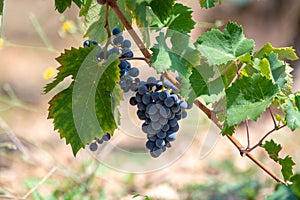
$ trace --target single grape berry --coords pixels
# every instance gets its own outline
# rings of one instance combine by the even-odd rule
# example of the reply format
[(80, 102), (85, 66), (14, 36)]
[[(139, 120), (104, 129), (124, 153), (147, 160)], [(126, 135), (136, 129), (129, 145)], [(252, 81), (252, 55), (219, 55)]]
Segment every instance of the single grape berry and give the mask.
[(94, 40), (92, 42), (93, 45), (98, 46), (98, 42)]
[(91, 151), (96, 151), (98, 148), (98, 146), (96, 142), (92, 142), (94, 143), (91, 143), (89, 147)]
[[(114, 35), (117, 35), (121, 33), (122, 32), (120, 28), (114, 28), (112, 31), (113, 36)], [(98, 1), (100, 0), (96, 0)], [(105, 1), (106, 1), (107, 0), (105, 0)]]
[(135, 67), (132, 68), (128, 71), (130, 72), (128, 72), (131, 77), (137, 77), (139, 74), (139, 69)]
[(85, 40), (83, 44), (84, 47), (90, 47), (91, 43), (91, 41), (89, 40)]
[(124, 40), (122, 43), (122, 48), (130, 48), (131, 46), (131, 42), (128, 40)]
[(103, 141), (109, 141), (111, 139), (111, 135), (108, 133), (106, 133), (106, 134), (102, 136)]

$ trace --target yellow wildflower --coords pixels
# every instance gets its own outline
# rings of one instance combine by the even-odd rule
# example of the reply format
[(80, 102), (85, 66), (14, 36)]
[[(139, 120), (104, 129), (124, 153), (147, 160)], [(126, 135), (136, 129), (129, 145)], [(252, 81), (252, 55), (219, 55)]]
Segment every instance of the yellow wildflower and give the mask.
[(66, 20), (62, 25), (61, 29), (65, 32), (68, 33), (72, 33), (76, 32), (76, 26), (74, 22), (75, 21), (70, 20)]
[(44, 71), (43, 78), (46, 80), (53, 78), (55, 74), (55, 68), (53, 67), (49, 67)]
[(0, 49), (2, 49), (4, 45), (4, 41), (0, 36)]

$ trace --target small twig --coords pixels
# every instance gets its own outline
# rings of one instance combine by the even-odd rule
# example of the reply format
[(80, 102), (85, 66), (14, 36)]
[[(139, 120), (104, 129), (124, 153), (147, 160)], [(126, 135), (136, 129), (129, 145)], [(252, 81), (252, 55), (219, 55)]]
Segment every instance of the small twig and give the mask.
[(276, 121), (274, 116), (270, 107), (268, 109), (274, 124), (274, 126), (276, 129), (280, 126), (276, 124)]
[(282, 125), (284, 126), (276, 127), (274, 128), (267, 133), (259, 140), (257, 144), (250, 148), (246, 149), (247, 152), (250, 152), (259, 146), (262, 146), (264, 140), (272, 133), (280, 129), (285, 127), (287, 125)]
[(43, 184), (56, 170), (58, 168), (54, 167), (53, 167), (43, 179), (29, 191), (21, 198), (23, 199), (27, 199), (36, 189), (37, 191), (37, 188)]
[(109, 26), (109, 19), (108, 21), (109, 13), (109, 4), (110, 3), (106, 2), (106, 13), (105, 17), (106, 15), (105, 22), (105, 26), (104, 26), (107, 32), (108, 36), (108, 38), (111, 38), (111, 32)]
[(249, 127), (249, 122), (247, 117), (246, 119), (246, 126), (247, 140), (247, 149), (251, 148), (250, 147), (250, 140)]
[(232, 87), (230, 86), (240, 77), (240, 73), (246, 66), (246, 65), (244, 62), (240, 69), (238, 69), (238, 66), (236, 62), (236, 64), (237, 70), (236, 68), (237, 72), (237, 73), (231, 82), (228, 87)]
[(151, 62), (148, 58), (142, 57), (135, 57), (131, 58), (119, 58), (119, 60), (142, 60), (146, 62), (147, 64), (151, 66)]

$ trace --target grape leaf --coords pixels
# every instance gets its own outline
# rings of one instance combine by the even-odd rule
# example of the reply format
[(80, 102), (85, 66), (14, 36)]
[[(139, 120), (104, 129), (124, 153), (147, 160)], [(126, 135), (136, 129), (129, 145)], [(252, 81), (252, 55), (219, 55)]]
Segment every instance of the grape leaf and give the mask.
[(50, 86), (48, 92), (59, 83), (65, 77), (71, 75), (74, 80), (68, 88), (58, 93), (50, 101), (49, 112), (48, 119), (54, 119), (54, 124), (55, 130), (58, 130), (61, 138), (66, 138), (66, 143), (71, 144), (74, 156), (76, 155), (80, 148), (83, 148), (85, 144), (91, 143), (95, 137), (100, 137), (108, 132), (112, 134), (117, 127), (117, 123), (114, 116), (115, 110), (121, 99), (121, 90), (117, 83), (119, 80), (118, 56), (114, 54), (109, 57), (104, 63), (98, 64), (96, 57), (98, 53), (98, 48), (81, 48), (77, 49), (73, 48), (68, 50), (57, 59), (62, 66), (58, 68), (61, 69), (57, 77)]
[[(106, 14), (106, 6), (102, 6), (95, 1), (94, 1), (88, 6), (90, 7), (84, 7), (82, 12), (80, 13), (85, 16), (85, 24), (88, 28), (84, 36), (97, 41), (102, 44), (107, 38), (108, 37), (106, 29), (104, 28), (105, 24)], [(112, 9), (109, 9), (108, 15), (108, 19), (109, 27), (113, 28), (118, 27), (118, 28), (123, 29), (124, 27), (117, 15), (116, 15)], [(117, 1), (118, 6), (125, 16), (127, 20), (131, 23), (132, 15), (126, 10), (125, 1)], [(88, 10), (88, 12), (85, 11)]]
[(206, 63), (202, 63), (201, 65), (194, 68), (193, 67), (192, 73), (189, 79), (191, 84), (192, 89), (192, 93), (190, 95), (189, 99), (194, 99), (198, 97), (200, 97), (204, 99), (207, 104), (212, 103), (218, 101), (221, 97), (224, 90), (224, 86), (223, 81), (220, 75), (216, 72), (214, 71), (217, 71), (214, 66), (210, 66)]
[(295, 103), (299, 111), (300, 111), (300, 93), (296, 93), (295, 98)]
[[(66, 9), (71, 7), (72, 1), (72, 0), (55, 0), (55, 5), (56, 11), (57, 9), (59, 13), (63, 13)], [(84, 1), (82, 0), (73, 0), (73, 2), (80, 8), (84, 3)]]
[(257, 58), (255, 58), (253, 63), (253, 67), (258, 70), (261, 71), (262, 75), (269, 79), (273, 81), (273, 83), (277, 84), (278, 86), (285, 95), (290, 95), (292, 92), (292, 86), (293, 82), (291, 73), (292, 69), (289, 65), (284, 62), (279, 60), (278, 56), (279, 55), (273, 52), (272, 52), (268, 55), (264, 55), (261, 59)]
[(220, 2), (218, 3), (221, 4), (221, 0), (199, 0), (200, 4), (200, 5), (202, 8), (206, 8), (206, 9), (214, 7), (216, 2)]
[(262, 147), (268, 152), (270, 158), (274, 160), (276, 162), (278, 162), (279, 158), (279, 153), (282, 149), (282, 148), (280, 144), (276, 144), (272, 139), (271, 141), (267, 141), (264, 143)]
[(55, 78), (53, 82), (47, 84), (44, 89), (44, 92), (47, 93), (55, 87), (67, 77), (72, 75), (72, 79), (75, 79), (78, 71), (83, 62), (93, 49), (94, 48), (81, 48), (77, 49), (75, 48), (71, 48), (71, 50), (65, 50), (65, 52), (60, 55), (61, 56), (55, 59), (62, 65), (56, 69), (59, 71)]
[(252, 52), (254, 47), (254, 41), (246, 38), (242, 30), (242, 27), (234, 23), (229, 22), (224, 30), (224, 33), (216, 29), (212, 29), (211, 31), (203, 33), (203, 35), (198, 38), (197, 42), (199, 51), (201, 52), (202, 56), (206, 57), (210, 65), (218, 65), (228, 63), (226, 62), (237, 60), (239, 57)]
[(233, 134), (235, 131), (235, 126), (229, 126), (226, 121), (225, 121), (223, 125), (221, 133), (223, 136), (226, 135), (233, 135)]
[[(85, 16), (86, 17), (89, 11), (89, 9), (91, 9), (92, 4), (93, 0), (86, 0), (85, 4), (83, 5), (79, 13), (79, 16)], [(99, 6), (100, 8), (100, 5)]]
[[(153, 53), (151, 60), (153, 64), (154, 69), (159, 73), (170, 71), (177, 71), (181, 80), (181, 88), (180, 92), (183, 97), (188, 97), (190, 91), (189, 76), (191, 75), (192, 67), (196, 66), (200, 61), (200, 59), (195, 48), (194, 48), (192, 43), (189, 41), (189, 37), (184, 34), (177, 34), (172, 36), (177, 38), (176, 40), (171, 39), (172, 42), (180, 41), (185, 41), (183, 46), (179, 46), (174, 43), (171, 49), (167, 46), (166, 39), (163, 32), (160, 32), (156, 39), (158, 43), (154, 45), (151, 49)], [(181, 38), (181, 40), (177, 40), (177, 39)]]
[(281, 145), (280, 144), (276, 144), (272, 139), (271, 141), (267, 141), (263, 144), (263, 148), (268, 152), (270, 158), (279, 163), (280, 164), (282, 168), (281, 171), (283, 175), (285, 181), (289, 180), (290, 178), (293, 174), (292, 169), (295, 164), (290, 156), (286, 156), (284, 159), (280, 158), (278, 154), (282, 149)]
[(292, 47), (278, 48), (273, 47), (270, 43), (267, 43), (264, 47), (254, 54), (254, 57), (258, 58), (262, 58), (266, 55), (268, 55), (272, 52), (278, 54), (279, 59), (297, 60), (298, 58), (298, 57), (295, 51)]
[(71, 6), (72, 0), (55, 0), (55, 6), (59, 13), (63, 13), (67, 8)]
[(300, 127), (300, 110), (296, 110), (296, 109), (293, 104), (291, 100), (289, 99), (288, 98), (286, 108), (284, 108), (285, 110), (286, 116), (286, 120), (285, 118), (288, 127), (293, 131), (298, 128)]
[(261, 60), (257, 58), (256, 57), (253, 63), (253, 67), (256, 69), (261, 71), (262, 75), (266, 77), (268, 79), (272, 79), (271, 75), (271, 71), (270, 64), (267, 58), (264, 58)]
[(270, 195), (266, 197), (266, 200), (298, 200), (297, 196), (295, 195), (289, 186), (283, 185), (279, 185), (276, 190), (275, 192)]
[(160, 20), (162, 22), (163, 22), (168, 18), (172, 11), (173, 7), (175, 1), (173, 0), (163, 0), (165, 1), (157, 0), (152, 0), (150, 4), (150, 6), (155, 14)]
[(228, 126), (232, 126), (237, 125), (247, 119), (253, 120), (255, 121), (265, 110), (268, 106), (272, 103), (273, 99), (279, 91), (278, 87), (272, 83), (272, 81), (267, 79), (260, 74), (256, 74), (251, 77), (243, 77), (234, 82), (231, 87), (225, 90), (227, 99), (227, 103), (226, 105), (227, 111), (226, 121), (228, 124)]
[(291, 157), (290, 156), (286, 156), (284, 159), (280, 158), (279, 160), (279, 164), (280, 164), (282, 168), (281, 171), (285, 181), (288, 181), (293, 174), (293, 170), (292, 172), (293, 167), (295, 164)]
[(84, 6), (84, 0), (73, 0), (74, 4), (75, 3), (80, 9), (83, 4)]
[(73, 118), (72, 109), (72, 96), (73, 86), (73, 82), (68, 88), (62, 91), (57, 94), (49, 101), (49, 105), (50, 105), (48, 110), (49, 112), (48, 119), (54, 119), (53, 124), (54, 122), (54, 130), (59, 130), (61, 139), (62, 138), (66, 138), (66, 144), (71, 144), (72, 150), (74, 155), (77, 155), (76, 154), (80, 149), (85, 147), (85, 145), (82, 141), (77, 133), (75, 125)]
[(126, 0), (126, 6), (132, 13), (136, 20), (137, 25), (140, 27), (140, 30), (143, 36), (143, 42), (147, 45), (145, 46), (150, 46), (150, 29), (149, 27), (157, 16), (155, 15), (148, 4), (149, 3), (145, 0), (138, 1), (130, 0)]
[(188, 7), (181, 4), (176, 3), (173, 8), (173, 11), (168, 20), (167, 25), (169, 29), (181, 32), (182, 33), (190, 33), (190, 32), (194, 27), (196, 23), (195, 22), (192, 18), (192, 9)]
[(293, 184), (290, 186), (292, 190), (299, 199), (300, 197), (300, 174), (294, 174), (296, 175), (292, 176), (290, 180)]
[(278, 55), (272, 52), (271, 51), (270, 55), (266, 56), (266, 57), (268, 60), (269, 61), (272, 74), (272, 80), (281, 88), (282, 88), (286, 81), (285, 79), (287, 75), (285, 72), (285, 64), (284, 62), (279, 60), (278, 57)]

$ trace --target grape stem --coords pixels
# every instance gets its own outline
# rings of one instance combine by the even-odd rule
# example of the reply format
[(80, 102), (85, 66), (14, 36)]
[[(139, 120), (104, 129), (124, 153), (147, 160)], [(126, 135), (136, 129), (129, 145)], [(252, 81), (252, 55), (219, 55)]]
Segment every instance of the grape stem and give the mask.
[(152, 63), (151, 63), (150, 59), (143, 57), (134, 57), (132, 58), (119, 58), (119, 60), (142, 60), (146, 62), (150, 67)]
[[(145, 57), (145, 58), (150, 60), (150, 59), (152, 55), (151, 54), (145, 46), (142, 41), (124, 15), (118, 6), (116, 0), (107, 0), (108, 3), (114, 11), (124, 25), (142, 53)], [(225, 136), (230, 140), (239, 151), (241, 154), (246, 156), (269, 175), (276, 181), (285, 184), (285, 182), (279, 178), (263, 164), (253, 156), (250, 152), (244, 150), (247, 149), (233, 136), (229, 135)], [(220, 121), (217, 119), (216, 114), (205, 105), (197, 99), (193, 103), (202, 110), (210, 120), (216, 124), (220, 129), (222, 129), (222, 125)], [(167, 72), (165, 72), (161, 74), (172, 82), (179, 90), (180, 88), (180, 84), (172, 75)], [(244, 63), (239, 70), (236, 76), (231, 84), (237, 79), (241, 70), (247, 66)]]
[(232, 85), (240, 76), (241, 71), (246, 67), (246, 65), (244, 62), (240, 69), (239, 70), (238, 65), (239, 64), (235, 63), (236, 67), (236, 70), (237, 72), (235, 76), (231, 82), (228, 87), (231, 87)]

